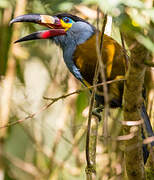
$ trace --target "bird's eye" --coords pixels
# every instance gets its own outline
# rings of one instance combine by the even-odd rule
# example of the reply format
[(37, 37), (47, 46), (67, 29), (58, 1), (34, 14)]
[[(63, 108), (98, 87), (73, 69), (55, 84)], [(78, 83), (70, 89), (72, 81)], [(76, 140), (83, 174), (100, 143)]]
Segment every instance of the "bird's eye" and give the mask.
[(72, 23), (73, 22), (72, 19), (66, 17), (62, 19), (64, 20), (63, 21), (66, 23)]

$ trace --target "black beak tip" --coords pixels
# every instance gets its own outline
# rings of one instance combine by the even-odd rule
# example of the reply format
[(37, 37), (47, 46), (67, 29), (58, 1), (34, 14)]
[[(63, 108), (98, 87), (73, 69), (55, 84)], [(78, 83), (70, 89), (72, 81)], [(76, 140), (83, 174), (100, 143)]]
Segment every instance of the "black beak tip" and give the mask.
[(15, 44), (19, 42), (17, 39), (16, 41), (12, 42)]
[(13, 42), (14, 44), (19, 43), (23, 41), (26, 41), (26, 38), (24, 37), (22, 38), (21, 38)]
[(19, 20), (15, 18), (16, 19), (12, 19), (9, 23), (9, 25), (11, 25), (15, 23), (20, 22), (20, 20)]
[(9, 22), (9, 26), (10, 26), (14, 23), (14, 19), (13, 19)]

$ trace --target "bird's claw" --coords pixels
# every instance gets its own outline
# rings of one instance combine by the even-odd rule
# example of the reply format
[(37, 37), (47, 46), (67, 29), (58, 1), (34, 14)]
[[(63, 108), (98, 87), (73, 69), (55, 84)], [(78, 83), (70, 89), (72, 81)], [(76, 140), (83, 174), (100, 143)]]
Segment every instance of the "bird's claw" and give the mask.
[(102, 111), (104, 107), (105, 106), (100, 105), (102, 106), (96, 107), (97, 108), (93, 109), (92, 114), (98, 118), (99, 120), (100, 122), (102, 117), (100, 113), (101, 111), (102, 113)]

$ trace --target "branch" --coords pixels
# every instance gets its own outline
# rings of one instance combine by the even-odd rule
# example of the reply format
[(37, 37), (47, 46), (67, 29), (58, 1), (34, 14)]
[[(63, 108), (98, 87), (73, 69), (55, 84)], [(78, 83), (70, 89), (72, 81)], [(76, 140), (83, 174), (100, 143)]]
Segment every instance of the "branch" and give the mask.
[[(137, 121), (141, 119), (141, 117), (140, 108), (143, 100), (142, 99), (142, 91), (144, 79), (145, 72), (146, 68), (144, 64), (145, 54), (146, 56), (145, 48), (139, 44), (137, 44), (137, 45), (131, 52), (131, 59), (126, 76), (126, 81), (124, 86), (123, 105), (124, 117), (124, 121)], [(126, 169), (128, 177), (129, 180), (139, 180), (137, 179), (144, 180), (145, 178), (144, 166), (143, 159), (142, 145), (141, 132), (141, 124), (138, 128), (137, 131), (133, 137), (125, 142), (125, 153)], [(129, 126), (125, 126), (123, 129), (124, 134), (129, 134), (131, 130)], [(135, 41), (134, 39), (128, 36), (125, 40), (128, 40), (130, 44), (131, 43)]]

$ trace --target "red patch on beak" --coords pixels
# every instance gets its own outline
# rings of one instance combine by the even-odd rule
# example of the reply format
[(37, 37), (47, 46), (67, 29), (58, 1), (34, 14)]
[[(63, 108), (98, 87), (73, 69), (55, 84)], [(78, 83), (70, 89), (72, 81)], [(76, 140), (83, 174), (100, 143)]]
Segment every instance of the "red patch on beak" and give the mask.
[(65, 35), (66, 33), (64, 29), (52, 29), (50, 30), (46, 30), (48, 31), (42, 32), (40, 34), (40, 38), (42, 39), (46, 39), (52, 37), (61, 35)]

